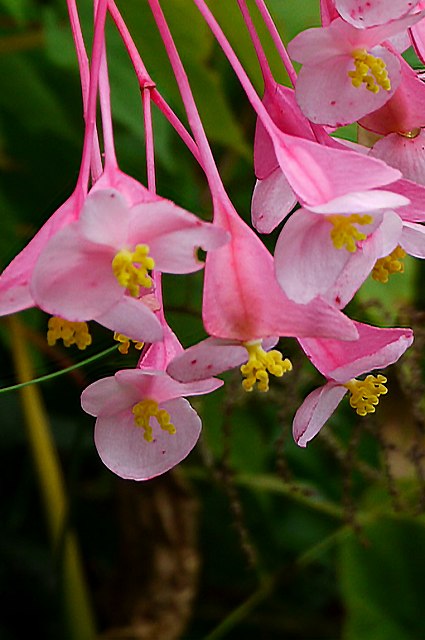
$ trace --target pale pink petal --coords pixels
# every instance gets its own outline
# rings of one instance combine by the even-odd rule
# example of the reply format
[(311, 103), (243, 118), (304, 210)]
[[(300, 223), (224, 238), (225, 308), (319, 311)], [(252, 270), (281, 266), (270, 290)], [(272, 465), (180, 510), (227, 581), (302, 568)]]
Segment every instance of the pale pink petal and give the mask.
[(327, 339), (300, 339), (299, 343), (316, 368), (326, 377), (340, 383), (346, 383), (351, 379), (365, 373), (376, 369), (380, 370), (396, 362), (405, 351), (413, 343), (413, 334), (411, 329), (397, 328), (380, 328), (355, 322), (359, 335), (358, 340), (347, 343), (339, 340)]
[(324, 204), (313, 206), (306, 206), (309, 210), (316, 213), (331, 214), (341, 214), (348, 213), (352, 214), (359, 213), (366, 213), (381, 209), (385, 209), (402, 207), (409, 205), (410, 201), (407, 197), (392, 191), (380, 190), (367, 190), (369, 191), (347, 193), (347, 194), (334, 199)]
[(137, 367), (143, 370), (148, 370), (165, 371), (169, 362), (174, 358), (183, 353), (183, 348), (178, 339), (165, 320), (162, 320), (163, 336), (163, 340), (152, 345), (150, 345), (148, 349), (143, 351)]
[(409, 31), (414, 49), (421, 62), (425, 64), (425, 20), (421, 20), (421, 21), (412, 26)]
[(110, 329), (115, 332), (121, 333), (133, 340), (144, 342), (156, 342), (161, 341), (163, 336), (161, 323), (152, 310), (143, 302), (143, 298), (139, 299), (124, 294), (106, 311), (93, 317), (98, 323)]
[(292, 210), (297, 203), (297, 199), (289, 183), (279, 167), (266, 178), (262, 180), (257, 180), (253, 194), (251, 207), (252, 223), (255, 229), (261, 233), (270, 233)]
[(155, 399), (158, 403), (162, 403), (174, 398), (185, 396), (200, 395), (211, 392), (218, 388), (222, 385), (222, 381), (209, 377), (208, 379), (184, 384), (173, 379), (163, 371), (155, 371), (143, 369), (133, 369), (129, 370), (121, 370), (115, 374), (118, 381), (123, 384), (132, 386), (137, 389), (140, 397), (150, 397)]
[(116, 376), (112, 376), (98, 380), (90, 385), (82, 392), (81, 399), (81, 404), (84, 411), (89, 414), (96, 417), (102, 415), (110, 416), (115, 415), (133, 406), (140, 399), (140, 395), (137, 389), (133, 386), (120, 383)]
[(316, 436), (337, 407), (346, 393), (347, 389), (334, 383), (330, 382), (325, 385), (315, 390), (308, 395), (296, 413), (293, 424), (293, 436), (296, 443), (301, 447), (305, 447), (310, 440)]
[(425, 227), (419, 224), (404, 222), (403, 229), (400, 241), (401, 246), (408, 254), (418, 258), (425, 258)]
[(404, 178), (420, 184), (425, 185), (425, 133), (423, 129), (415, 138), (408, 138), (396, 133), (389, 134), (376, 142), (370, 153), (371, 156), (381, 159), (402, 172)]
[(381, 24), (397, 19), (403, 16), (413, 9), (419, 2), (411, 0), (374, 0), (335, 0), (335, 6), (342, 18), (354, 26), (363, 28)]
[(86, 200), (80, 216), (79, 227), (79, 231), (82, 237), (89, 241), (118, 249), (123, 248), (128, 240), (128, 229), (132, 215), (129, 205), (121, 194), (113, 189), (107, 189), (101, 190), (97, 189), (90, 193)]
[(410, 204), (399, 208), (397, 212), (400, 217), (404, 220), (412, 222), (425, 222), (425, 186), (416, 183), (405, 179), (401, 179), (391, 184), (391, 190), (396, 193), (403, 195), (410, 200)]
[(100, 315), (106, 311), (123, 296), (123, 289), (114, 277), (111, 266), (113, 257), (109, 249), (82, 239), (78, 231), (77, 223), (73, 223), (58, 233), (51, 240), (40, 256), (35, 266), (31, 286), (31, 292), (37, 305), (49, 313), (61, 316), (71, 321), (85, 321)]
[(0, 315), (6, 315), (33, 306), (34, 302), (29, 287), (29, 283), (31, 279), (34, 266), (40, 254), (52, 236), (68, 224), (76, 220), (78, 216), (81, 197), (80, 192), (74, 192), (62, 206), (53, 214), (32, 239), (4, 270), (0, 276)]
[(159, 405), (159, 409), (165, 409), (170, 414), (171, 420), (176, 428), (176, 434), (171, 434), (161, 429), (155, 418), (151, 418), (151, 424), (153, 428), (153, 442), (147, 442), (144, 438), (144, 430), (134, 424), (134, 417), (129, 410), (113, 416), (103, 416), (97, 419), (95, 430), (95, 442), (99, 455), (103, 462), (109, 469), (122, 478), (138, 480), (146, 480), (164, 473), (182, 461), (194, 447), (199, 437), (201, 429), (201, 420), (188, 401), (181, 397)]
[(107, 164), (102, 175), (92, 188), (91, 192), (107, 189), (113, 189), (118, 192), (123, 196), (130, 206), (137, 205), (143, 203), (159, 201), (161, 200), (160, 196), (150, 191), (139, 182), (127, 174), (121, 171), (118, 167), (114, 167)]
[(335, 20), (327, 27), (310, 28), (301, 32), (292, 40), (288, 44), (288, 52), (292, 59), (304, 65), (319, 65), (326, 62), (331, 58), (346, 54), (354, 47), (349, 37), (355, 31), (352, 26), (345, 24), (340, 18)]
[(355, 121), (385, 104), (394, 93), (400, 80), (400, 64), (396, 56), (383, 47), (376, 47), (370, 52), (375, 56), (379, 57), (386, 63), (388, 74), (391, 80), (391, 90), (387, 91), (382, 89), (376, 94), (367, 90), (365, 85), (354, 87), (347, 72), (354, 70), (353, 58), (348, 55), (339, 55), (320, 62), (303, 66), (297, 79), (296, 92), (297, 101), (302, 111), (312, 122), (334, 126), (341, 126)]

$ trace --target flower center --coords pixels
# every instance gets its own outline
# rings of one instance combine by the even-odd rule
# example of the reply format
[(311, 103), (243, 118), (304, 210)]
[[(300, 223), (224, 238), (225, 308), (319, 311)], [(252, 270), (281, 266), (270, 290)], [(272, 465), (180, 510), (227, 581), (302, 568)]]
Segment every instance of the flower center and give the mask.
[(292, 371), (292, 364), (289, 359), (283, 360), (282, 355), (279, 351), (275, 350), (267, 352), (263, 350), (261, 340), (250, 342), (244, 344), (249, 356), (247, 363), (241, 366), (240, 370), (244, 378), (242, 385), (246, 392), (251, 392), (257, 382), (259, 391), (266, 392), (269, 388), (269, 373), (277, 377), (282, 377), (288, 371)]
[(49, 346), (54, 346), (59, 339), (63, 340), (64, 347), (68, 347), (74, 344), (81, 350), (83, 350), (93, 342), (86, 322), (72, 322), (56, 316), (52, 316), (48, 322), (47, 341)]
[(124, 249), (119, 251), (115, 256), (112, 262), (112, 270), (119, 284), (127, 289), (132, 297), (138, 297), (140, 294), (140, 287), (149, 288), (152, 286), (152, 280), (148, 273), (148, 271), (153, 269), (155, 264), (153, 259), (149, 256), (149, 246), (144, 244), (138, 244), (134, 252)]
[(146, 399), (134, 405), (132, 409), (135, 425), (142, 428), (144, 431), (144, 439), (148, 442), (153, 442), (153, 430), (150, 424), (150, 418), (154, 416), (162, 430), (166, 431), (170, 434), (176, 434), (176, 427), (170, 422), (170, 414), (164, 409), (159, 409), (157, 402), (151, 399)]
[(388, 256), (378, 259), (374, 266), (371, 274), (373, 279), (383, 283), (387, 283), (389, 279), (389, 276), (395, 273), (404, 273), (404, 265), (402, 261), (406, 257), (406, 252), (398, 245)]
[(376, 57), (369, 53), (364, 49), (357, 49), (352, 52), (355, 67), (355, 71), (349, 71), (348, 75), (351, 79), (352, 85), (357, 88), (364, 84), (366, 85), (366, 89), (376, 94), (381, 88), (387, 91), (391, 90), (391, 85), (385, 63), (381, 58)]
[(368, 375), (364, 381), (353, 379), (344, 385), (350, 392), (350, 406), (355, 409), (358, 415), (363, 416), (367, 415), (369, 413), (374, 413), (376, 405), (379, 403), (379, 396), (387, 393), (388, 389), (384, 385), (387, 381), (386, 377), (380, 374), (376, 376)]
[(358, 229), (355, 225), (366, 225), (371, 224), (373, 220), (372, 216), (367, 214), (362, 216), (358, 214), (353, 214), (348, 216), (335, 214), (335, 215), (326, 216), (326, 218), (333, 226), (330, 233), (335, 248), (340, 249), (344, 247), (350, 252), (353, 253), (357, 250), (357, 241), (364, 240), (367, 236)]
[(144, 347), (144, 343), (129, 338), (123, 334), (116, 332), (114, 334), (114, 340), (120, 343), (118, 349), (121, 354), (128, 354), (129, 348), (132, 342), (134, 344), (135, 349), (140, 350)]

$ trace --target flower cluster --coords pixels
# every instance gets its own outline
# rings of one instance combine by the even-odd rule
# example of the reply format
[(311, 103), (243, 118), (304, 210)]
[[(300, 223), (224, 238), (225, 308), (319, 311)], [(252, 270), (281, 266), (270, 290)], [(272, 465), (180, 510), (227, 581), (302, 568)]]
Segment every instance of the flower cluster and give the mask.
[[(183, 66), (158, 0), (148, 0), (176, 78), (192, 131), (188, 132), (165, 102), (149, 75), (113, 0), (97, 0), (90, 69), (80, 62), (86, 122), (81, 168), (75, 190), (0, 276), (0, 314), (6, 315), (35, 305), (50, 315), (47, 338), (51, 346), (58, 340), (83, 350), (91, 344), (88, 322), (95, 321), (114, 332), (121, 353), (126, 354), (132, 341), (140, 352), (139, 365), (93, 383), (82, 394), (82, 409), (96, 417), (95, 443), (104, 464), (121, 477), (142, 480), (161, 474), (180, 462), (196, 444), (202, 426), (199, 417), (184, 397), (212, 392), (224, 383), (213, 376), (239, 366), (242, 386), (247, 392), (268, 390), (271, 376), (280, 377), (291, 371), (292, 363), (274, 348), (282, 337), (296, 339), (308, 358), (327, 380), (324, 386), (310, 393), (294, 417), (295, 442), (304, 447), (320, 430), (346, 393), (359, 417), (375, 411), (380, 396), (387, 392), (386, 379), (379, 371), (398, 360), (414, 339), (410, 328), (379, 328), (356, 322), (343, 312), (369, 275), (383, 283), (402, 270), (404, 256), (425, 257), (425, 142), (425, 85), (402, 55), (411, 45), (425, 64), (425, 12), (420, 1), (321, 0), (322, 26), (299, 33), (285, 50), (262, 0), (256, 0), (294, 87), (276, 83), (244, 0), (237, 0), (256, 50), (264, 79), (264, 94), (261, 100), (204, 0), (193, 0), (232, 66), (258, 118), (253, 145), (256, 182), (252, 199), (252, 229), (235, 210), (221, 181)], [(148, 183), (146, 187), (120, 170), (115, 153), (104, 28), (107, 11), (118, 28), (135, 69), (143, 97)], [(151, 111), (153, 100), (192, 152), (206, 176), (213, 206), (212, 222), (206, 222), (156, 193)], [(202, 315), (207, 339), (184, 350), (167, 322), (161, 293), (161, 273), (184, 275), (204, 268)], [(362, 131), (375, 133), (372, 147), (338, 139), (338, 127), (354, 123)], [(273, 256), (259, 238), (283, 223)], [(82, 37), (74, 2), (67, 1), (75, 41), (81, 44)], [(100, 155), (95, 121), (99, 102), (104, 150)], [(302, 65), (297, 77), (290, 59)], [(205, 263), (197, 257), (200, 248), (207, 253)]]

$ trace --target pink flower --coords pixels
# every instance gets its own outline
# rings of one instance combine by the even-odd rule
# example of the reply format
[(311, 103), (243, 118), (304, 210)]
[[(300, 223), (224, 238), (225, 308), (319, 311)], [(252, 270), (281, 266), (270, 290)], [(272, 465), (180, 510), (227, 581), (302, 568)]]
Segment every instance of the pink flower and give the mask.
[(303, 65), (297, 80), (296, 91), (297, 100), (303, 112), (312, 122), (338, 126), (353, 122), (384, 105), (394, 93), (400, 81), (400, 64), (398, 58), (381, 43), (420, 20), (423, 15), (417, 14), (408, 16), (381, 26), (377, 26), (366, 29), (358, 29), (338, 18), (334, 20), (326, 27), (309, 29), (297, 35), (288, 46), (289, 54)]
[(184, 396), (199, 395), (212, 392), (222, 385), (222, 381), (211, 379), (191, 384), (182, 384), (170, 378), (164, 371), (169, 359), (183, 349), (168, 327), (164, 327), (165, 341), (152, 346), (142, 357), (137, 370), (120, 370), (113, 376), (96, 381), (84, 390), (81, 400), (83, 409), (97, 418), (95, 426), (95, 445), (104, 464), (117, 475), (125, 479), (145, 480), (166, 472), (185, 458), (197, 443), (201, 429), (201, 420)]
[(328, 380), (326, 384), (310, 393), (296, 413), (293, 424), (293, 436), (298, 445), (305, 447), (310, 440), (317, 435), (347, 392), (351, 392), (350, 403), (360, 416), (374, 412), (380, 395), (387, 393), (385, 385), (386, 379), (383, 375), (368, 375), (364, 381), (356, 380), (357, 377), (369, 371), (383, 368), (397, 361), (407, 348), (413, 343), (413, 332), (409, 329), (383, 329), (356, 323), (359, 334), (358, 340), (349, 344), (336, 340), (304, 339), (299, 342), (310, 360)]
[(396, 19), (400, 18), (409, 13), (419, 4), (418, 0), (391, 0), (391, 2), (383, 0), (335, 0), (334, 4), (338, 12), (344, 20), (358, 28), (365, 28), (383, 24)]
[(93, 319), (111, 329), (137, 340), (152, 342), (162, 339), (161, 327), (153, 312), (143, 302), (143, 295), (151, 292), (152, 282), (149, 272), (154, 268), (159, 271), (180, 274), (200, 270), (204, 265), (196, 258), (196, 248), (200, 246), (206, 249), (216, 248), (226, 241), (226, 234), (164, 199), (147, 202), (131, 207), (118, 191), (111, 189), (96, 190), (88, 196), (78, 221), (70, 224), (55, 235), (41, 254), (34, 269), (31, 291), (35, 301), (45, 311), (72, 321), (85, 321)]

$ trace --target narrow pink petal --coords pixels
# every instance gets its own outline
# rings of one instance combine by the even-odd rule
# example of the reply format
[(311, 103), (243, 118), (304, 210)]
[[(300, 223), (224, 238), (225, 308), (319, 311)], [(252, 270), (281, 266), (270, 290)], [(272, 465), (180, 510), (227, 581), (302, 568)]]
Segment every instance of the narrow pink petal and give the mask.
[(354, 62), (350, 55), (339, 55), (320, 62), (303, 66), (299, 74), (296, 87), (296, 95), (298, 103), (303, 113), (314, 123), (340, 126), (354, 122), (369, 113), (383, 106), (393, 95), (400, 81), (400, 64), (396, 56), (383, 47), (375, 47), (371, 52), (386, 63), (388, 73), (391, 80), (391, 91), (381, 90), (375, 94), (367, 90), (365, 86), (354, 87), (347, 72), (354, 70)]
[(159, 405), (161, 409), (168, 410), (172, 422), (176, 428), (176, 434), (170, 434), (160, 428), (155, 418), (151, 418), (151, 425), (153, 426), (154, 442), (147, 442), (144, 438), (144, 430), (134, 424), (134, 417), (130, 411), (122, 412), (114, 416), (103, 416), (97, 419), (95, 429), (95, 443), (100, 457), (105, 465), (113, 472), (123, 478), (137, 480), (146, 480), (164, 473), (182, 461), (194, 447), (199, 437), (201, 429), (201, 420), (188, 401), (182, 398), (178, 398)]
[(348, 213), (352, 214), (373, 212), (379, 209), (385, 209), (403, 207), (411, 203), (407, 197), (392, 191), (380, 190), (372, 190), (348, 193), (347, 194), (334, 199), (324, 204), (306, 207), (311, 211), (316, 213), (331, 214), (341, 214)]
[(162, 322), (163, 336), (163, 340), (154, 344), (150, 345), (146, 352), (142, 352), (142, 355), (138, 364), (138, 367), (143, 371), (148, 370), (165, 371), (169, 362), (182, 353), (183, 353), (183, 348), (178, 339), (164, 319)]
[(90, 193), (85, 202), (81, 214), (79, 224), (79, 231), (82, 237), (89, 241), (100, 244), (119, 249), (125, 246), (128, 238), (128, 229), (131, 218), (131, 211), (129, 206), (125, 199), (120, 193), (113, 189), (107, 189), (101, 190), (97, 189)]
[(329, 25), (334, 19), (339, 17), (339, 15), (335, 8), (335, 4), (334, 0), (320, 0), (320, 9), (322, 26), (325, 27)]
[(400, 243), (402, 247), (408, 254), (418, 258), (425, 258), (425, 226), (419, 224), (404, 222)]
[(382, 369), (397, 361), (413, 341), (413, 334), (410, 329), (398, 328), (380, 328), (355, 322), (359, 335), (358, 340), (347, 343), (339, 340), (317, 339), (303, 339), (298, 341), (307, 355), (317, 369), (328, 378), (344, 384), (353, 378), (376, 369)]
[(404, 178), (425, 186), (425, 133), (422, 129), (416, 138), (410, 138), (394, 133), (388, 135), (376, 142), (370, 153), (371, 156), (381, 159), (402, 172)]
[(347, 393), (347, 389), (334, 383), (330, 382), (325, 385), (315, 390), (308, 395), (296, 413), (293, 423), (293, 436), (296, 443), (301, 447), (305, 447), (310, 440), (316, 436), (337, 407), (345, 394)]
[(252, 223), (255, 229), (261, 233), (269, 233), (274, 230), (291, 211), (297, 203), (297, 199), (289, 183), (279, 167), (266, 178), (262, 180), (257, 180), (253, 193), (251, 209)]
[(94, 316), (94, 320), (115, 332), (121, 333), (133, 340), (145, 342), (155, 343), (162, 340), (163, 336), (162, 327), (160, 322), (153, 311), (143, 302), (143, 298), (137, 299), (123, 293), (118, 300), (108, 309), (99, 315)]
[(401, 179), (391, 184), (390, 188), (394, 193), (398, 193), (406, 197), (410, 200), (410, 204), (399, 208), (397, 212), (400, 217), (404, 220), (412, 222), (425, 222), (425, 186), (409, 180)]
[(84, 411), (89, 414), (96, 417), (102, 415), (108, 416), (115, 415), (131, 407), (138, 402), (139, 396), (138, 390), (131, 386), (120, 383), (116, 376), (112, 376), (98, 380), (90, 385), (82, 392), (81, 399), (81, 404)]
[(391, 0), (391, 3), (386, 0), (335, 0), (335, 6), (342, 18), (354, 26), (364, 28), (382, 24), (399, 18), (403, 16), (413, 9), (419, 2), (411, 0)]
[(92, 319), (108, 310), (116, 302), (123, 296), (123, 290), (114, 277), (111, 266), (113, 256), (108, 249), (82, 239), (78, 232), (77, 223), (73, 223), (55, 235), (41, 254), (35, 266), (31, 286), (31, 292), (37, 305), (49, 313), (61, 316), (71, 321), (83, 321)]
[(0, 276), (0, 315), (6, 315), (33, 306), (34, 302), (29, 288), (29, 284), (36, 261), (51, 237), (68, 224), (76, 220), (79, 213), (79, 194), (75, 191), (68, 199), (47, 221), (40, 230), (6, 268)]

